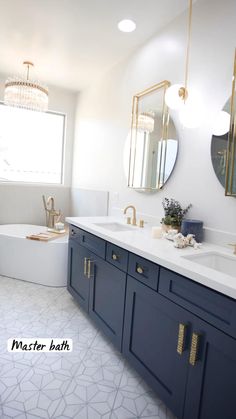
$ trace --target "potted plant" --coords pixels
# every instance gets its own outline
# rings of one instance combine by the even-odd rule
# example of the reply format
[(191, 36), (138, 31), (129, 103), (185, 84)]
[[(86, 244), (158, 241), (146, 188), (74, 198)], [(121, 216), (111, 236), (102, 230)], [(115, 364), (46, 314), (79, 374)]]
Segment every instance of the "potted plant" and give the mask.
[(162, 203), (164, 211), (165, 216), (161, 219), (162, 226), (165, 231), (167, 231), (170, 229), (176, 229), (180, 231), (181, 224), (184, 217), (192, 205), (190, 203), (184, 210), (181, 206), (179, 202), (173, 199), (164, 198), (163, 202)]

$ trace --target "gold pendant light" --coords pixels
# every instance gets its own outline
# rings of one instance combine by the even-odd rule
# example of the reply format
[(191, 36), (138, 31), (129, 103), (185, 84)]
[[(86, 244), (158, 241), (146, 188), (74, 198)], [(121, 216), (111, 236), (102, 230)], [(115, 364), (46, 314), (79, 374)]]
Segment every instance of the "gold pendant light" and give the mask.
[(192, 18), (192, 4), (193, 0), (189, 0), (188, 28), (187, 47), (186, 53), (185, 72), (185, 76), (184, 85), (178, 84), (173, 85), (168, 88), (166, 92), (165, 99), (167, 106), (171, 109), (172, 109), (176, 110), (181, 108), (185, 103), (188, 98), (188, 73), (189, 65), (190, 43), (191, 36)]

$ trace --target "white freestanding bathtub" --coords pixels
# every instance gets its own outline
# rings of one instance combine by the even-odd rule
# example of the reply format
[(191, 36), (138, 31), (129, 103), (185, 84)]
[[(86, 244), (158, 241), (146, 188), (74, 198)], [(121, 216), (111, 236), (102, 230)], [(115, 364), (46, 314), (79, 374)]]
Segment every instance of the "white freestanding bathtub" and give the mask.
[(8, 225), (0, 225), (0, 275), (19, 279), (44, 285), (57, 287), (66, 285), (67, 271), (67, 252), (68, 236), (61, 236), (59, 234), (57, 239), (45, 242), (26, 239), (27, 235), (35, 234), (47, 231), (46, 227), (23, 224), (10, 224)]

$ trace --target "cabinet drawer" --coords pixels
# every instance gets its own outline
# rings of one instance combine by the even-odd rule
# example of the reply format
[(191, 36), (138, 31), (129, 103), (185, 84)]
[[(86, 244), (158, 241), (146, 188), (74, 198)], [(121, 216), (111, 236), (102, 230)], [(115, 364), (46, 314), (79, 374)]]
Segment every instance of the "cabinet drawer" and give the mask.
[(134, 254), (130, 254), (129, 256), (128, 271), (129, 275), (130, 275), (137, 279), (141, 282), (153, 289), (157, 291), (159, 272), (159, 266), (145, 259)]
[(105, 260), (105, 256), (106, 242), (102, 239), (77, 227), (72, 225), (70, 227), (70, 238), (76, 240), (77, 242), (91, 251)]
[(113, 243), (107, 243), (106, 256), (106, 260), (118, 268), (126, 272), (127, 271), (128, 259), (128, 251), (112, 244)]
[(230, 298), (193, 281), (167, 269), (161, 267), (160, 271), (159, 286), (159, 293), (165, 296), (169, 299), (185, 308), (218, 328), (236, 338), (236, 302)]

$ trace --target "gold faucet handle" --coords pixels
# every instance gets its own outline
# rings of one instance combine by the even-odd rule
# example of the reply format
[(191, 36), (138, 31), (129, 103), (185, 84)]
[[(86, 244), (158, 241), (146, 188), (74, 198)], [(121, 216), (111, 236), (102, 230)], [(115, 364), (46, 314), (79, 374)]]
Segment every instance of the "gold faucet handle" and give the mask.
[(236, 243), (231, 243), (233, 244), (229, 244), (229, 246), (233, 246), (234, 248), (234, 252), (233, 252), (236, 256)]
[(126, 222), (127, 220), (127, 224), (131, 224), (131, 217), (127, 217)]
[(139, 223), (139, 227), (142, 228), (144, 228), (144, 220), (142, 219), (140, 219)]

